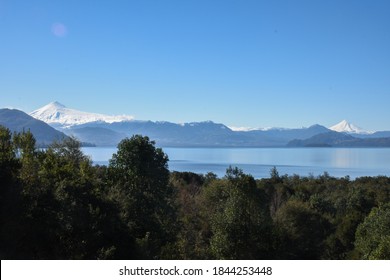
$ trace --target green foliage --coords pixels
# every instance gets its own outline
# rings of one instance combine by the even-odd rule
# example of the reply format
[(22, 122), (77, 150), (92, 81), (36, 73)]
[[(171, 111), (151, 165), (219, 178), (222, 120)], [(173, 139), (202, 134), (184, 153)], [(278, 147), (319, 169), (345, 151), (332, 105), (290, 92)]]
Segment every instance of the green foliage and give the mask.
[(89, 159), (82, 154), (79, 143), (74, 139), (67, 139), (63, 142), (54, 144), (45, 151), (35, 151), (35, 140), (29, 132), (19, 134), (15, 134), (12, 143), (18, 164), (12, 171), (16, 174), (13, 179), (12, 197), (8, 191), (7, 203), (3, 204), (5, 210), (2, 215), (1, 248), (7, 258), (40, 259), (83, 259), (106, 258), (130, 258), (135, 256), (131, 253), (135, 247), (134, 239), (127, 235), (126, 228), (118, 218), (118, 210), (105, 199), (102, 180), (96, 180), (97, 174)]
[(17, 156), (20, 160), (21, 166), (19, 176), (22, 182), (23, 181), (25, 189), (37, 184), (39, 164), (37, 158), (36, 141), (32, 133), (29, 130), (28, 132), (18, 133), (14, 133), (13, 140), (14, 148), (16, 151)]
[(208, 251), (208, 242), (209, 226), (203, 214), (205, 214), (200, 195), (204, 186), (208, 177), (188, 172), (173, 172), (171, 174), (170, 181), (175, 189), (177, 210), (177, 221), (178, 227), (177, 240), (175, 245), (176, 253), (171, 257), (178, 259), (205, 259), (209, 258)]
[(21, 189), (18, 183), (18, 171), (20, 167), (15, 151), (10, 130), (0, 125), (0, 258), (3, 259), (13, 252), (17, 245), (16, 238), (20, 236), (22, 228), (20, 221), (22, 217), (21, 208)]
[(271, 228), (269, 216), (262, 203), (262, 196), (261, 191), (257, 189), (255, 181), (252, 176), (244, 174), (241, 170), (231, 167), (227, 170), (223, 185), (216, 184), (209, 187), (208, 194), (211, 199), (210, 204), (213, 201), (217, 203), (216, 210), (211, 217), (211, 226), (212, 236), (210, 242), (210, 248), (212, 256), (218, 259), (264, 259), (269, 257)]
[(168, 157), (161, 149), (155, 147), (155, 143), (148, 138), (138, 135), (123, 140), (119, 143), (117, 152), (110, 161), (108, 170), (111, 187), (110, 194), (112, 200), (120, 206), (121, 216), (122, 220), (127, 224), (131, 233), (139, 242), (145, 250), (145, 258), (157, 258), (161, 252), (161, 248), (173, 237), (171, 231), (175, 228), (172, 227), (174, 219), (173, 194), (173, 189), (169, 183)]
[(0, 258), (6, 259), (226, 259), (390, 259), (390, 178), (382, 176), (376, 177), (364, 177), (353, 180), (349, 178), (334, 178), (326, 173), (318, 177), (280, 176), (276, 168), (271, 169), (269, 178), (257, 180), (237, 168), (230, 167), (222, 179), (213, 174), (200, 175), (189, 172), (168, 172), (168, 157), (147, 137), (137, 135), (121, 142), (108, 167), (92, 165), (91, 160), (83, 154), (78, 141), (73, 138), (67, 138), (43, 150), (36, 149), (36, 142), (30, 131), (12, 134), (7, 128), (0, 127)]
[(276, 182), (280, 181), (280, 179), (281, 179), (278, 171), (276, 167), (274, 166), (270, 171), (270, 176), (271, 180), (275, 181)]
[(284, 244), (283, 245), (283, 250), (287, 259), (320, 259), (324, 248), (324, 240), (330, 230), (330, 223), (322, 216), (310, 207), (307, 203), (297, 200), (291, 199), (284, 206), (280, 208), (276, 214), (276, 224), (282, 234)]
[(5, 183), (9, 182), (12, 178), (16, 169), (18, 168), (18, 163), (16, 157), (14, 146), (12, 140), (12, 135), (9, 129), (8, 129), (0, 125), (0, 182)]
[(390, 260), (390, 202), (379, 207), (373, 208), (370, 213), (358, 227), (356, 233), (356, 239), (355, 243), (357, 251), (361, 253), (363, 259), (383, 259)]
[(9, 161), (15, 157), (13, 147), (11, 140), (12, 136), (10, 131), (9, 129), (2, 126), (0, 126), (0, 161), (1, 163)]

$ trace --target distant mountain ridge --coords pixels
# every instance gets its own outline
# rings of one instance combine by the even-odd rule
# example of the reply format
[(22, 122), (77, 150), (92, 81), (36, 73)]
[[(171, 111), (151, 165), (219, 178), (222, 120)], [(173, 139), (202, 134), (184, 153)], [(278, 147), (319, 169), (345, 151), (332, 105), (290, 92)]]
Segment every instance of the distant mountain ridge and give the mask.
[[(123, 138), (138, 134), (147, 135), (160, 146), (169, 147), (282, 147), (286, 146), (297, 147), (317, 146), (321, 147), (338, 146), (352, 147), (361, 146), (376, 146), (380, 147), (387, 146), (390, 131), (385, 131), (372, 133), (361, 129), (345, 120), (329, 128), (317, 124), (306, 128), (289, 129), (281, 128), (253, 129), (234, 129), (220, 123), (215, 123), (211, 121), (184, 123), (179, 124), (165, 121), (147, 121), (135, 120), (130, 116), (109, 116), (101, 114), (89, 113), (67, 108), (58, 102), (53, 102), (30, 113), (30, 118), (34, 117), (44, 121), (51, 126), (70, 136), (74, 136), (82, 142), (90, 143), (97, 146), (116, 146)], [(13, 122), (9, 118), (2, 123)]]
[(135, 120), (128, 116), (109, 116), (98, 114), (93, 114), (70, 109), (57, 102), (53, 102), (29, 114), (44, 121), (68, 135), (73, 135), (81, 141), (86, 142), (93, 143), (99, 146), (116, 146), (121, 139), (136, 134), (148, 135), (152, 139), (162, 146), (185, 147), (270, 147), (283, 146), (293, 139), (304, 139), (315, 135), (321, 133), (329, 131), (326, 127), (315, 125), (308, 128), (294, 129), (273, 128), (244, 131), (234, 131), (224, 124), (216, 123), (211, 121), (184, 123), (180, 124), (163, 121), (156, 122)]
[[(103, 123), (94, 123), (86, 124), (62, 130), (65, 134), (78, 136), (82, 141), (91, 142), (100, 145), (95, 140), (107, 136), (108, 132), (112, 134), (120, 134), (127, 137), (136, 134), (146, 135), (157, 142), (160, 146), (173, 147), (274, 147), (286, 145), (290, 140), (298, 138), (301, 139), (307, 138), (323, 132), (330, 131), (326, 128), (318, 125), (307, 128), (286, 130), (251, 131), (245, 132), (241, 132), (233, 131), (224, 125), (212, 122), (203, 122), (178, 124), (167, 122), (137, 121), (128, 121), (109, 124)], [(113, 138), (111, 142), (106, 142), (105, 145), (116, 145), (118, 140)], [(99, 130), (104, 130), (106, 134), (104, 135), (99, 134)], [(93, 134), (87, 135), (86, 130)], [(96, 134), (92, 133), (95, 130)]]
[(384, 138), (358, 138), (348, 134), (334, 131), (325, 133), (319, 134), (304, 140), (300, 140), (296, 139), (289, 142), (286, 146), (293, 147), (390, 147), (390, 137)]

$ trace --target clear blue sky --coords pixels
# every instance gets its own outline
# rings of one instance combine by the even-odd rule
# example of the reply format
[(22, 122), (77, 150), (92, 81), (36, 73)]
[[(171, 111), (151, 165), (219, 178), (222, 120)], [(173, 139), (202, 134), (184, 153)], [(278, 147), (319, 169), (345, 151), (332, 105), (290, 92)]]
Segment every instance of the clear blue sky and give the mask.
[(283, 1), (279, 0), (137, 0), (94, 1), (66, 0), (0, 0), (0, 107), (20, 108), (28, 112), (56, 100), (69, 107), (85, 111), (113, 114), (129, 114), (139, 119), (164, 120), (176, 122), (211, 120), (233, 126), (265, 127), (269, 126), (288, 127), (308, 126), (318, 123), (329, 126), (346, 119), (366, 129), (381, 130), (390, 128), (390, 1), (364, 0)]

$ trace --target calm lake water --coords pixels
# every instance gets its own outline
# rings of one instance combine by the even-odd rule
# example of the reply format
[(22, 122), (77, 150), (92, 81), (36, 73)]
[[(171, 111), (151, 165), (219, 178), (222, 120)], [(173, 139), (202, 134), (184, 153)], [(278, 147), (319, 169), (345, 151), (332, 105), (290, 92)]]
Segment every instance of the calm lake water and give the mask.
[[(226, 169), (230, 165), (239, 167), (246, 173), (252, 174), (256, 178), (264, 178), (269, 177), (270, 169), (275, 166), (281, 175), (286, 174), (290, 175), (297, 174), (303, 176), (313, 175), (315, 176), (323, 174), (326, 170), (331, 176), (340, 177), (349, 176), (353, 178), (364, 176), (374, 176), (383, 175), (390, 176), (390, 149), (383, 148), (267, 148), (163, 148), (164, 152), (168, 154), (169, 158), (169, 169), (172, 171), (188, 171), (204, 174), (208, 172), (213, 172), (220, 177), (224, 176)], [(82, 149), (86, 155), (89, 155), (95, 164), (107, 164), (112, 155), (116, 151), (116, 147), (86, 147)]]

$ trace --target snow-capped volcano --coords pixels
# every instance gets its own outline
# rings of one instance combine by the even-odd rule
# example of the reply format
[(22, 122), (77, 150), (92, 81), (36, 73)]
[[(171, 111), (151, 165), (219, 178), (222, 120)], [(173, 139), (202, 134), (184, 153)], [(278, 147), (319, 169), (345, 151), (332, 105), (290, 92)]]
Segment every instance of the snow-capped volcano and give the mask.
[(331, 127), (329, 127), (329, 129), (337, 132), (341, 132), (359, 134), (371, 134), (374, 132), (367, 131), (360, 128), (352, 124), (345, 120), (344, 120), (339, 123)]
[(52, 102), (43, 107), (32, 112), (28, 115), (52, 125), (59, 125), (65, 127), (69, 127), (74, 125), (78, 125), (93, 122), (99, 122), (112, 123), (125, 121), (129, 121), (134, 119), (134, 117), (126, 115), (115, 116), (93, 113), (84, 112), (73, 109), (68, 108), (58, 102)]

